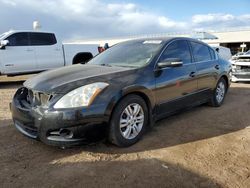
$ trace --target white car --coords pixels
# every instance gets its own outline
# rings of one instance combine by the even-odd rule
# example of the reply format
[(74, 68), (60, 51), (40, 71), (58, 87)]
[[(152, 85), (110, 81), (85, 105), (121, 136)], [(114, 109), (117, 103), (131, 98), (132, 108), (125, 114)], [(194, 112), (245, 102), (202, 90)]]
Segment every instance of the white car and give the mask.
[(241, 55), (243, 55), (247, 52), (238, 52), (238, 53), (232, 56), (232, 60), (233, 59)]
[(0, 74), (5, 75), (15, 75), (39, 72), (46, 70), (52, 69), (69, 65), (81, 63), (85, 63), (98, 54), (98, 44), (63, 44), (57, 41), (57, 39), (54, 33), (47, 32), (33, 31), (10, 31), (0, 35)]
[(232, 75), (231, 80), (232, 82), (245, 81), (250, 81), (250, 50), (242, 55), (235, 56), (231, 61), (230, 59), (230, 61), (232, 65)]

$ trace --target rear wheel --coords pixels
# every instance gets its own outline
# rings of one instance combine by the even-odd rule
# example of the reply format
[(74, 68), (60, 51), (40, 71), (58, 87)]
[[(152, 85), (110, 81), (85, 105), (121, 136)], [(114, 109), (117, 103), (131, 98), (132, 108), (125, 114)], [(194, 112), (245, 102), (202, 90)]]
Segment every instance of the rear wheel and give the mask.
[(213, 92), (213, 93), (210, 103), (212, 106), (217, 107), (221, 106), (223, 104), (227, 90), (228, 89), (227, 84), (224, 78), (221, 78), (218, 82), (216, 88)]
[(136, 95), (128, 95), (116, 106), (113, 112), (113, 113), (110, 124), (109, 135), (109, 141), (118, 146), (123, 147), (127, 147), (132, 145), (136, 143), (142, 136), (145, 130), (145, 128), (148, 122), (148, 111), (147, 106), (144, 100), (140, 97)]

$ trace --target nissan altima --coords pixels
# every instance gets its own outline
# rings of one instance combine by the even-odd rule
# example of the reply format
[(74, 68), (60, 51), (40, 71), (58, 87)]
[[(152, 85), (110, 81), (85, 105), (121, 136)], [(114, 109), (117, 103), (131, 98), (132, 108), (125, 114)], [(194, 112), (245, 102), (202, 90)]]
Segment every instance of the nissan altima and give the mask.
[(92, 59), (89, 63), (84, 65), (80, 64), (44, 72), (26, 81), (16, 93), (10, 106), (15, 127), (24, 135), (41, 141), (47, 144), (62, 147), (71, 146), (81, 144), (91, 135), (90, 130), (95, 130), (106, 136), (111, 143), (121, 147), (131, 146), (141, 139), (146, 128), (153, 125), (158, 120), (184, 109), (208, 102), (211, 106), (218, 107), (222, 105), (230, 85), (229, 81), (230, 63), (220, 58), (214, 49), (202, 42), (194, 39), (175, 37), (173, 38), (153, 38), (133, 40), (121, 43), (114, 46)]

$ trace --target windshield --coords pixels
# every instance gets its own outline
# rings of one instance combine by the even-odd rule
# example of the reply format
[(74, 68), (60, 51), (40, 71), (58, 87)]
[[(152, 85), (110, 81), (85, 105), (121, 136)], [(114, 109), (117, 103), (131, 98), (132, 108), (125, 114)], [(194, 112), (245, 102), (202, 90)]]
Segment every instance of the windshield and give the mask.
[(246, 52), (245, 55), (250, 55), (250, 50)]
[(162, 41), (158, 40), (150, 40), (148, 41), (131, 41), (118, 44), (110, 48), (97, 56), (90, 61), (89, 64), (105, 65), (110, 66), (134, 67), (141, 67), (149, 63), (150, 61), (155, 55), (162, 46)]
[(8, 34), (6, 33), (2, 33), (4, 34), (0, 34), (0, 40), (1, 40)]

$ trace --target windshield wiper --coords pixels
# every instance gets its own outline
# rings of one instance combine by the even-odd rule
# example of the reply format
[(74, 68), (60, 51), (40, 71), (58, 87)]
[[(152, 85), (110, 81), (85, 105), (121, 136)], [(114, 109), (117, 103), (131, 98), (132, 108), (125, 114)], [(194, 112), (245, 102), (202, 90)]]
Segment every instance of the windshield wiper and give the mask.
[(138, 68), (138, 66), (126, 64), (114, 64), (114, 66), (122, 67), (129, 68)]
[(113, 67), (109, 64), (99, 64), (102, 66)]

